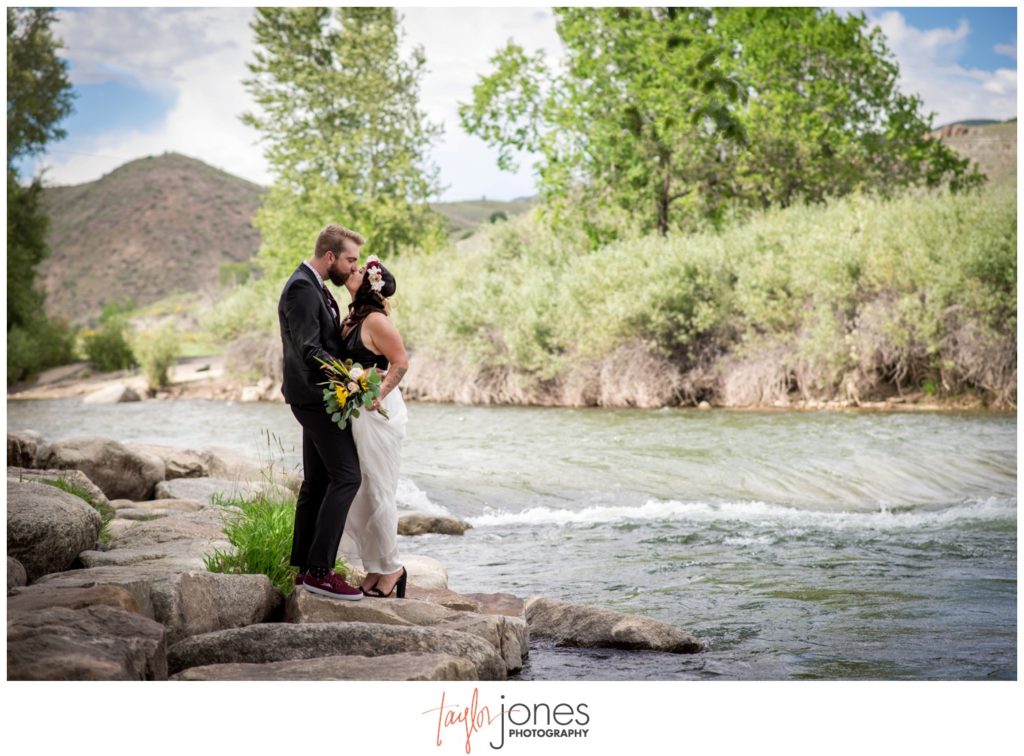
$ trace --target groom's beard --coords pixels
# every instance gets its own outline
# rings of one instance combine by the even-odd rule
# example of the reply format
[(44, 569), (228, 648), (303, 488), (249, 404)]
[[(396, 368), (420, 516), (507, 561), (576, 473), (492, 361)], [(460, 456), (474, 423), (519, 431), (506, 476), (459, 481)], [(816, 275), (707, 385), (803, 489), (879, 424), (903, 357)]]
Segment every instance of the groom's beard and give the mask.
[(341, 271), (331, 266), (327, 271), (330, 281), (337, 286), (343, 286), (348, 277), (349, 274)]

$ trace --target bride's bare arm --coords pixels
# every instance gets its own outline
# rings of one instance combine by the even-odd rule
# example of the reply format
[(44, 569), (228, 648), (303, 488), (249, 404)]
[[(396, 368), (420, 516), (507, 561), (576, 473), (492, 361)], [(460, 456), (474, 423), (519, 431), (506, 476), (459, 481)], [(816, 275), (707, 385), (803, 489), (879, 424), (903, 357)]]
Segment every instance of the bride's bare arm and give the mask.
[(401, 381), (408, 369), (408, 357), (400, 333), (389, 318), (381, 313), (371, 313), (364, 322), (363, 331), (369, 346), (374, 352), (384, 355), (389, 361), (388, 373), (383, 380), (379, 399), (373, 404), (372, 409), (376, 409), (379, 405), (381, 399), (388, 395)]

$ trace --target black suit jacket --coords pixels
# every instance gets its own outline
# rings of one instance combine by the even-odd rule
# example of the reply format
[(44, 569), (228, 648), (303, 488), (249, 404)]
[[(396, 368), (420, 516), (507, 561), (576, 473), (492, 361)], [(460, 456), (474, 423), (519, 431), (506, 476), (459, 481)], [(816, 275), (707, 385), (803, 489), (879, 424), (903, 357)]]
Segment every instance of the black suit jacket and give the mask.
[(299, 265), (284, 287), (279, 302), (278, 311), (283, 350), (283, 375), (282, 392), (287, 403), (299, 405), (323, 405), (323, 387), (316, 385), (328, 379), (317, 359), (329, 360), (342, 356), (343, 350), (340, 327), (336, 321), (313, 271), (304, 263)]

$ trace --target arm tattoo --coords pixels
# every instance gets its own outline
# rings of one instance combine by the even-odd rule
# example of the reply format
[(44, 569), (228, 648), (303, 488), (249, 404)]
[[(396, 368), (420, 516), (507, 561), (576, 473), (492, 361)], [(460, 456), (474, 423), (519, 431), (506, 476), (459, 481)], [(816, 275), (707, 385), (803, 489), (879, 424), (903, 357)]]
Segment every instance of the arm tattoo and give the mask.
[(403, 367), (394, 367), (389, 370), (382, 384), (380, 399), (382, 399), (394, 389), (399, 383), (407, 372), (407, 368)]

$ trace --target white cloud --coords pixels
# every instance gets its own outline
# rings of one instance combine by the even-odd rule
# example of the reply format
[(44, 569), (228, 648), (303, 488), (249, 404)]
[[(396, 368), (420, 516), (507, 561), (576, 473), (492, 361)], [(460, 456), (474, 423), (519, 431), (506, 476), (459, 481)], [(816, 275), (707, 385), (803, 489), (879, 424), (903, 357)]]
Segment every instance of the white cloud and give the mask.
[(962, 55), (971, 30), (966, 20), (961, 20), (955, 28), (918, 29), (907, 24), (905, 17), (896, 10), (873, 14), (869, 9), (867, 15), (870, 21), (880, 26), (900, 66), (900, 88), (905, 92), (918, 94), (923, 99), (925, 111), (935, 112), (935, 125), (973, 118), (1003, 119), (1016, 116), (1016, 69), (1004, 68), (988, 71), (963, 67), (956, 62)]
[[(125, 127), (92, 137), (70, 137), (55, 146), (45, 161), (48, 182), (62, 184), (91, 181), (129, 160), (166, 151), (181, 152), (258, 183), (272, 181), (257, 141), (258, 135), (239, 121), (238, 115), (254, 106), (241, 81), (248, 73), (245, 64), (252, 54), (251, 9), (144, 9), (106, 8), (59, 11), (56, 31), (73, 63), (72, 79), (77, 85), (114, 81), (159, 93), (174, 104), (160, 125), (146, 131)], [(427, 72), (421, 83), (421, 105), (431, 120), (443, 123), (446, 132), (431, 158), (440, 166), (442, 182), (450, 187), (445, 199), (476, 197), (508, 198), (535, 193), (529, 164), (513, 175), (497, 170), (495, 155), (483, 142), (462, 132), (457, 115), (458, 102), (468, 100), (477, 77), (487, 66), (488, 59), (511, 37), (531, 50), (543, 47), (557, 58), (559, 42), (550, 10), (523, 8), (404, 8), (405, 52), (421, 44), (427, 56)]]
[(421, 87), (421, 103), (432, 121), (443, 123), (446, 132), (433, 154), (434, 161), (441, 166), (442, 182), (450, 186), (444, 199), (464, 199), (485, 196), (492, 198), (510, 198), (535, 194), (530, 161), (524, 158), (517, 173), (501, 172), (496, 166), (496, 154), (478, 138), (464, 133), (458, 120), (458, 103), (471, 100), (473, 86), (480, 75), (489, 69), (489, 59), (512, 37), (529, 52), (543, 48), (549, 60), (556, 61), (562, 52), (551, 11), (544, 9), (512, 8), (469, 8), (451, 9), (403, 8), (406, 52), (418, 45), (424, 48), (429, 72), (423, 79)]
[(250, 9), (140, 9), (106, 8), (59, 12), (56, 30), (73, 62), (72, 79), (79, 84), (116, 81), (159, 93), (174, 102), (161, 123), (151, 130), (132, 129), (130, 123), (95, 136), (79, 137), (69, 133), (69, 140), (57, 144), (45, 160), (48, 182), (61, 184), (91, 181), (129, 160), (170, 150), (190, 155), (229, 172), (263, 184), (271, 181), (253, 130), (241, 123), (238, 116), (252, 105), (240, 81), (248, 74), (245, 64), (251, 52)]
[(1006, 56), (1016, 60), (1017, 58), (1017, 48), (1016, 44), (996, 44), (993, 49), (998, 54)]
[[(84, 8), (58, 11), (57, 31), (73, 64), (72, 80), (79, 85), (115, 81), (159, 94), (172, 105), (161, 123), (145, 131), (127, 124), (91, 138), (69, 134), (68, 140), (55, 144), (45, 162), (50, 183), (77, 183), (93, 180), (129, 160), (166, 151), (181, 152), (253, 181), (268, 184), (271, 179), (255, 132), (241, 123), (238, 115), (254, 107), (241, 82), (248, 74), (245, 63), (252, 58), (251, 8)], [(457, 115), (458, 103), (468, 101), (478, 76), (487, 70), (490, 57), (512, 37), (530, 51), (543, 48), (552, 64), (562, 55), (551, 10), (535, 8), (403, 8), (406, 52), (416, 45), (424, 46), (428, 71), (421, 82), (421, 105), (432, 121), (444, 123), (445, 135), (431, 155), (449, 189), (444, 199), (479, 197), (508, 198), (534, 193), (532, 171), (526, 162), (517, 174), (503, 173), (496, 168), (495, 155), (483, 142), (462, 132)], [(958, 65), (971, 31), (966, 20), (953, 27), (921, 30), (909, 25), (901, 12), (863, 9), (873, 23), (880, 24), (900, 65), (902, 90), (920, 94), (928, 110), (936, 111), (936, 124), (973, 117), (1007, 118), (1016, 115), (1016, 66), (987, 72)], [(997, 52), (1016, 58), (1016, 45), (998, 45)]]

